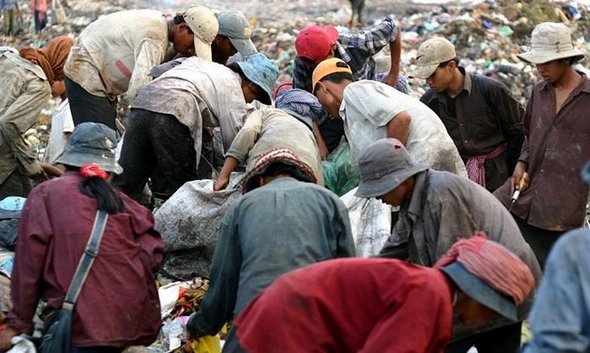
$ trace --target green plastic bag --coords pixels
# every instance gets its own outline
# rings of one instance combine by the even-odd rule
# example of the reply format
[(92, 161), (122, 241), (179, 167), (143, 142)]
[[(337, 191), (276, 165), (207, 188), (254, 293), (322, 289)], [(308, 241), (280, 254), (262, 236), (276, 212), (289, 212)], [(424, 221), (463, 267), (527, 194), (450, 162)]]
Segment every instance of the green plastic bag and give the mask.
[(359, 185), (360, 178), (357, 164), (353, 157), (349, 146), (347, 142), (343, 140), (338, 146), (330, 155), (327, 160), (322, 162), (322, 167), (325, 187), (337, 194), (339, 196), (346, 194), (346, 193)]

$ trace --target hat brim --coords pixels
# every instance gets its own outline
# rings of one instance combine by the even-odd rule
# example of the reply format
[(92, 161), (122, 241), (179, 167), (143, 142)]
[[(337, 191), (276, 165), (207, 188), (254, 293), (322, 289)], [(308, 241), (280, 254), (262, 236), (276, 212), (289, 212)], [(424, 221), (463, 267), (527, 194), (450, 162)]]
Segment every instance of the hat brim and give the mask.
[(428, 169), (427, 164), (417, 164), (416, 166), (393, 172), (377, 179), (367, 180), (363, 180), (361, 176), (361, 181), (355, 194), (355, 196), (362, 198), (368, 198), (381, 196), (391, 191), (396, 188), (413, 175)]
[(272, 87), (266, 87), (265, 83), (260, 81), (255, 73), (256, 69), (253, 65), (245, 61), (236, 63), (242, 72), (246, 77), (250, 81), (254, 83), (259, 87), (266, 93), (266, 97), (261, 102), (267, 105), (272, 105)]
[(526, 62), (537, 65), (538, 64), (543, 64), (551, 61), (568, 58), (577, 58), (577, 60), (581, 60), (585, 57), (585, 53), (579, 50), (574, 49), (560, 53), (545, 53), (536, 51), (532, 51), (520, 54), (516, 54), (520, 59)]
[(434, 65), (422, 66), (418, 67), (414, 70), (408, 75), (411, 78), (427, 79), (428, 78), (434, 73), (440, 64), (432, 64)]
[(204, 59), (208, 61), (212, 61), (211, 45), (206, 43), (200, 39), (195, 35), (194, 38), (194, 47), (196, 56)]
[(240, 54), (245, 55), (250, 55), (255, 53), (258, 52), (253, 42), (249, 39), (240, 39), (232, 38), (228, 37), (230, 41), (234, 47)]
[(116, 174), (120, 174), (123, 172), (123, 168), (116, 162), (114, 162), (111, 158), (104, 156), (98, 156), (89, 154), (85, 154), (74, 152), (65, 151), (54, 163), (57, 163), (72, 166), (79, 167), (86, 164), (95, 163), (99, 165), (102, 169), (108, 172), (112, 172)]
[(462, 291), (473, 300), (479, 303), (505, 317), (513, 321), (518, 321), (517, 310), (516, 305), (509, 299), (494, 289), (486, 283), (471, 273), (459, 262), (454, 262), (442, 268), (441, 268)]

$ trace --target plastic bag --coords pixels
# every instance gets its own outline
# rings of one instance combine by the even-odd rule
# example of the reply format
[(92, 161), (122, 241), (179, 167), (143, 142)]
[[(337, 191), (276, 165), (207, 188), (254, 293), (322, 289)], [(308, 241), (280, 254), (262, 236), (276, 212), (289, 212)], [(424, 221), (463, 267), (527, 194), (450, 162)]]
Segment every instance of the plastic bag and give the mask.
[(325, 187), (337, 194), (338, 196), (342, 196), (352, 189), (359, 185), (360, 179), (358, 168), (356, 162), (353, 157), (349, 146), (347, 142), (342, 141), (336, 149), (332, 152), (327, 160), (322, 162), (322, 168)]
[(356, 255), (360, 257), (368, 257), (376, 255), (380, 252), (386, 241), (390, 236), (392, 217), (391, 218), (392, 207), (374, 198), (367, 199), (355, 197), (356, 187), (341, 198), (348, 211), (352, 233), (355, 243)]
[(192, 348), (194, 353), (221, 353), (220, 335), (216, 335), (214, 336), (205, 336), (200, 338), (192, 343)]

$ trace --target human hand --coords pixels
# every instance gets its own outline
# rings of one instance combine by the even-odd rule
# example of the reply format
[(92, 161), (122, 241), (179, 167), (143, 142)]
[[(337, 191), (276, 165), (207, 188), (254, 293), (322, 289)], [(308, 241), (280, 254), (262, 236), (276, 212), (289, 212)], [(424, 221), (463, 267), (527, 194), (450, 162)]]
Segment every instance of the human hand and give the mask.
[(228, 186), (229, 182), (229, 176), (219, 175), (217, 179), (215, 180), (214, 187), (213, 186), (214, 191), (218, 191), (223, 190)]
[(58, 177), (64, 174), (64, 169), (61, 168), (47, 163), (41, 163), (41, 167), (46, 175), (54, 177)]
[(62, 96), (65, 92), (65, 85), (63, 80), (59, 80), (61, 81), (55, 81), (52, 83), (51, 84), (51, 93), (53, 97), (58, 97)]
[(321, 144), (318, 146), (319, 150), (320, 156), (322, 160), (327, 160), (329, 156), (329, 151), (325, 144)]
[(18, 332), (7, 325), (6, 328), (2, 331), (0, 331), (0, 350), (5, 351), (11, 348), (12, 346), (11, 339), (18, 334)]
[(390, 86), (395, 88), (397, 84), (398, 78), (398, 73), (390, 71), (388, 75), (383, 78), (382, 82)]
[(516, 190), (520, 190), (521, 192), (528, 188), (530, 180), (529, 174), (526, 171), (528, 167), (527, 163), (520, 161), (516, 164), (512, 177), (511, 175), (511, 194)]

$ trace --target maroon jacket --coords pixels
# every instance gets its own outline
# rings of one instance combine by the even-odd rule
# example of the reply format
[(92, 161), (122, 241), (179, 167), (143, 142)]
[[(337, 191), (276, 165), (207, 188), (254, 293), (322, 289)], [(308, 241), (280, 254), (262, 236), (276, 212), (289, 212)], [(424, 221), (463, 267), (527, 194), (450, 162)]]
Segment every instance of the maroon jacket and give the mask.
[(328, 260), (293, 271), (280, 277), (245, 308), (235, 322), (239, 343), (248, 353), (286, 352), (293, 353), (324, 352), (351, 353), (355, 352), (442, 353), (451, 336), (452, 326), (452, 283), (440, 270), (413, 265), (399, 260), (350, 258), (346, 259)]
[[(96, 259), (90, 270), (75, 306), (72, 325), (72, 345), (78, 347), (105, 346), (126, 346), (132, 344), (149, 344), (155, 339), (160, 325), (160, 307), (153, 274), (162, 259), (163, 243), (159, 234), (154, 228), (154, 220), (150, 211), (120, 193), (126, 209), (109, 217)], [(80, 177), (74, 173), (68, 173), (62, 177), (41, 184), (30, 193), (22, 213), (17, 241), (14, 268), (12, 275), (11, 294), (14, 309), (7, 315), (7, 324), (19, 332), (32, 332), (34, 315), (38, 300), (43, 298), (48, 304), (48, 308), (60, 308), (88, 240), (97, 210), (96, 200), (79, 192)]]

